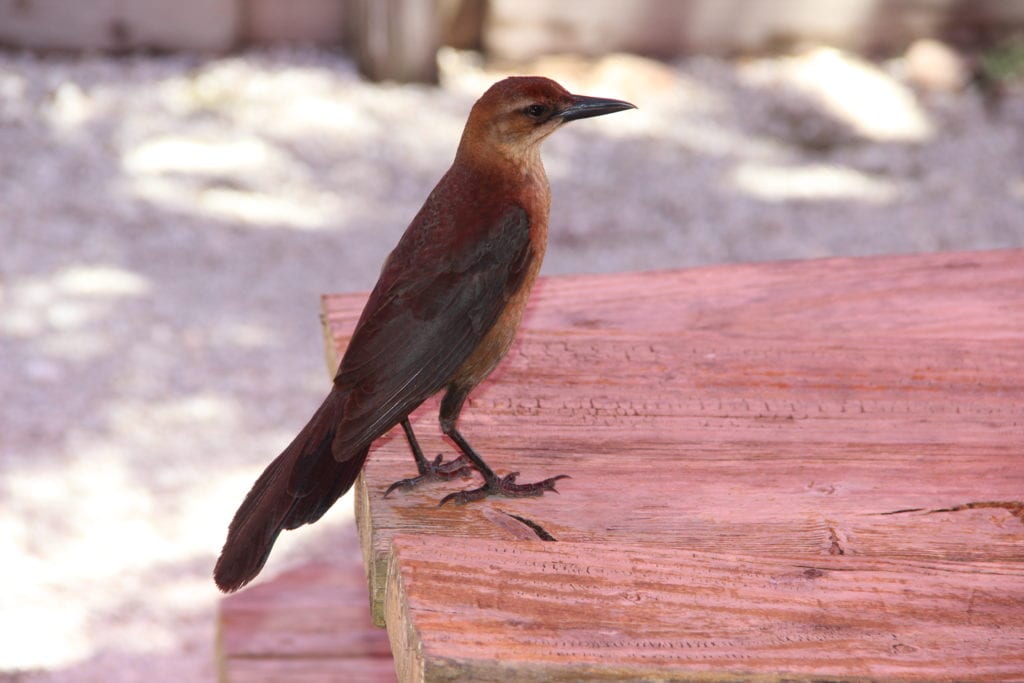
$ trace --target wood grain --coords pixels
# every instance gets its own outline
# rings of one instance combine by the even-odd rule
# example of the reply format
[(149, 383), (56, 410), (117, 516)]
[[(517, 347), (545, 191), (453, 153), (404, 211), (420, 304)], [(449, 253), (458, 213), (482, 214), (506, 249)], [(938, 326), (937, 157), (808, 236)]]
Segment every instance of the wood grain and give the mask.
[[(714, 363), (693, 362), (706, 357), (705, 350), (657, 351), (648, 363), (631, 353), (632, 376), (617, 377), (615, 369), (628, 363), (613, 353), (589, 359), (590, 341), (579, 354), (574, 343), (541, 344), (553, 368), (579, 368), (570, 380), (538, 371), (521, 359), (539, 357), (530, 333), (499, 382), (494, 383), (466, 409), (462, 430), (500, 473), (520, 469), (524, 481), (567, 472), (574, 478), (559, 483), (563, 495), (524, 500), (494, 500), (483, 505), (433, 509), (442, 494), (466, 483), (431, 486), (384, 500), (382, 494), (390, 480), (413, 473), (403, 440), (390, 440), (374, 453), (357, 492), (357, 515), (377, 602), (392, 535), (404, 531), (500, 538), (509, 534), (484, 513), (497, 508), (532, 519), (559, 540), (669, 543), (683, 548), (792, 555), (820, 552), (943, 559), (1024, 559), (1024, 523), (1002, 507), (933, 511), (983, 501), (1020, 502), (1024, 495), (1024, 403), (1014, 399), (1014, 387), (1024, 386), (1024, 367), (1011, 349), (992, 349), (962, 352), (962, 373), (925, 369), (943, 367), (946, 351), (858, 347), (860, 363), (855, 375), (835, 375), (845, 350), (804, 355), (796, 343), (770, 351), (741, 342), (718, 344)], [(427, 409), (414, 422), (426, 448), (452, 453), (436, 435), (435, 410)], [(910, 363), (920, 363), (919, 379), (903, 372)], [(665, 379), (664, 368), (677, 369), (680, 378)], [(604, 376), (586, 376), (595, 368), (610, 368)], [(606, 337), (599, 348), (615, 349)]]
[[(739, 680), (922, 680), (1019, 681), (1024, 662), (1024, 565), (1017, 563), (971, 563), (915, 562), (824, 556), (811, 562), (669, 549), (573, 543), (507, 542), (435, 536), (396, 536), (388, 584), (387, 616), (398, 670), (402, 681)], [(438, 552), (444, 547), (459, 548), (457, 553)]]
[[(445, 539), (439, 546), (463, 556), (463, 542), (502, 543), (512, 553), (541, 530), (558, 541), (543, 547), (607, 548), (590, 560), (599, 564), (622, 548), (642, 546), (651, 552), (690, 552), (815, 565), (821, 559), (883, 564), (912, 585), (919, 579), (913, 567), (939, 564), (968, 584), (982, 563), (998, 563), (1017, 582), (1024, 553), (1024, 250), (745, 265), (655, 273), (549, 278), (539, 284), (519, 343), (493, 377), (473, 394), (460, 422), (461, 430), (498, 472), (521, 471), (521, 482), (569, 472), (560, 494), (525, 500), (494, 499), (464, 507), (435, 507), (441, 496), (471, 483), (455, 481), (381, 499), (389, 482), (414, 473), (411, 457), (401, 436), (381, 440), (357, 485), (356, 510), (377, 624), (384, 624), (387, 589), (398, 590), (393, 540), (400, 535)], [(360, 311), (361, 296), (325, 297), (329, 357), (336, 360)], [(403, 633), (424, 647), (423, 671), (444, 673), (428, 655), (436, 638), (443, 638), (426, 611), (392, 608), (407, 621), (388, 624), (393, 641)], [(427, 453), (455, 451), (437, 435), (435, 401), (412, 416)], [(841, 677), (876, 676), (853, 668), (826, 669)], [(854, 654), (862, 645), (856, 632), (845, 642)], [(524, 649), (523, 672), (536, 663)], [(909, 671), (878, 676), (913, 679)], [(754, 668), (758, 675), (773, 676), (776, 669)], [(478, 557), (466, 555), (470, 574)], [(970, 653), (950, 641), (954, 654)]]
[[(526, 330), (594, 330), (633, 332), (711, 332), (727, 336), (765, 336), (778, 339), (899, 337), (905, 339), (1020, 339), (1024, 328), (1024, 265), (1024, 249), (994, 251), (792, 261), (707, 267), (682, 270), (540, 278), (523, 323)], [(366, 293), (327, 295), (323, 299), (324, 319), (334, 343), (328, 351), (336, 368), (337, 350), (343, 349), (365, 302)]]
[(284, 680), (305, 683), (325, 683), (332, 681), (383, 683), (396, 680), (394, 665), (386, 635), (371, 624), (365, 575), (358, 563), (348, 565), (309, 564), (222, 599), (218, 619), (217, 655), (220, 680), (225, 683), (267, 683)]

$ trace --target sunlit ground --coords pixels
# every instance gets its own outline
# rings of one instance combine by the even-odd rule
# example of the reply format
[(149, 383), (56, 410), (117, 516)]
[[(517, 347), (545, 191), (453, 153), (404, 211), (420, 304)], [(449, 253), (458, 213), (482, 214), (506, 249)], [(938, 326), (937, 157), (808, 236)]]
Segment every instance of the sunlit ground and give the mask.
[[(457, 52), (443, 54), (444, 88), (364, 84), (342, 57), (312, 52), (276, 52), (205, 61), (188, 57), (74, 60), (0, 56), (0, 516), (0, 680), (135, 681), (211, 681), (215, 592), (209, 575), (228, 521), (258, 471), (285, 445), (319, 402), (327, 383), (317, 319), (319, 293), (370, 288), (384, 256), (450, 160), (469, 105), (496, 76)], [(673, 67), (621, 55), (592, 64), (569, 58), (546, 60), (530, 69), (556, 76), (576, 91), (632, 99), (640, 110), (574, 125), (547, 143), (546, 158), (555, 196), (547, 273), (677, 267), (718, 262), (851, 254), (1024, 246), (1024, 102), (1013, 96), (991, 117), (974, 93), (921, 97), (882, 69), (827, 49), (796, 57), (731, 64), (698, 58)], [(350, 503), (345, 499), (317, 526), (284, 535), (264, 574), (314, 558), (337, 558), (339, 528), (351, 521)]]

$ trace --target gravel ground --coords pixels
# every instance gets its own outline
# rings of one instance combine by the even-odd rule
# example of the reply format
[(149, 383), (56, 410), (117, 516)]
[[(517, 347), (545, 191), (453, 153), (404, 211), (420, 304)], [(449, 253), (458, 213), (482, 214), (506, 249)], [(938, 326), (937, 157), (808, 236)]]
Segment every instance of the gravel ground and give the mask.
[[(283, 447), (320, 401), (327, 383), (317, 318), (319, 293), (370, 288), (384, 257), (450, 160), (468, 107), (495, 76), (464, 55), (444, 55), (444, 88), (365, 84), (343, 56), (311, 51), (276, 51), (213, 59), (180, 56), (76, 59), (0, 54), (0, 401), (0, 681), (213, 681), (213, 618), (217, 597), (209, 576), (229, 518), (259, 470)], [(669, 66), (620, 55), (594, 64), (555, 60), (532, 67), (584, 92), (633, 99), (640, 110), (575, 124), (548, 141), (545, 155), (555, 197), (546, 274), (688, 266), (729, 261), (1024, 246), (1024, 97), (1011, 95), (992, 113), (974, 92), (916, 95), (898, 82), (899, 62), (880, 70), (826, 51), (803, 57), (733, 63), (697, 58)], [(320, 524), (282, 538), (265, 574), (314, 558), (335, 558), (353, 551), (333, 541), (352, 519), (344, 500)]]

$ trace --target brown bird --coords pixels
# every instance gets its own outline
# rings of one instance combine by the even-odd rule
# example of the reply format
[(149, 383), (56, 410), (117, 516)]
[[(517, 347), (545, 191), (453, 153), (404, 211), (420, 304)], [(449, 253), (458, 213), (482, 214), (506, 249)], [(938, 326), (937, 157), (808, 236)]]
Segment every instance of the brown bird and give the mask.
[[(400, 423), (416, 460), (419, 476), (397, 482), (384, 494), (432, 479), (446, 479), (475, 470), (485, 479), (482, 487), (449, 495), (440, 502), (467, 503), (490, 495), (537, 496), (552, 490), (562, 475), (529, 484), (516, 483), (516, 473), (500, 477), (479, 456), (456, 427), (466, 396), (495, 368), (512, 343), (546, 248), (550, 191), (540, 154), (540, 143), (565, 122), (635, 108), (625, 101), (574, 95), (549, 78), (513, 76), (494, 84), (473, 106), (452, 165), (433, 190), (389, 257), (360, 317), (326, 399), (299, 434), (259, 477), (230, 523), (227, 539), (214, 571), (215, 582), (223, 591), (235, 591), (255, 577), (263, 566), (280, 531), (316, 521), (352, 486), (374, 441)], [(440, 427), (463, 454), (448, 463), (426, 460), (407, 418), (415, 408), (440, 390), (446, 390), (440, 406)]]

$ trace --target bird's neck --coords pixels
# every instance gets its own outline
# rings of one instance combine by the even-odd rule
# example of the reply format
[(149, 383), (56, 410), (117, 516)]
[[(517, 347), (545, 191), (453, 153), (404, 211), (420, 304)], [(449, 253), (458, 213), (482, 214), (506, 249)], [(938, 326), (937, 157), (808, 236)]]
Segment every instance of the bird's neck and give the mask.
[(507, 167), (524, 175), (546, 175), (541, 157), (539, 145), (532, 145), (523, 149), (504, 147), (498, 147), (495, 155), (500, 157)]
[(530, 154), (510, 156), (481, 146), (469, 147), (461, 146), (446, 181), (454, 187), (473, 188), (473, 192), (483, 192), (485, 196), (499, 198), (522, 207), (530, 217), (531, 235), (538, 258), (542, 257), (547, 237), (547, 227), (550, 204), (550, 187), (537, 145)]
[(463, 134), (457, 152), (457, 161), (477, 167), (489, 167), (501, 173), (511, 175), (543, 175), (544, 171), (540, 153), (540, 143), (542, 139), (531, 139), (503, 136), (491, 129), (479, 130), (470, 121)]
[(499, 178), (522, 187), (533, 187), (532, 192), (543, 187), (543, 193), (547, 194), (548, 182), (544, 166), (540, 154), (539, 145), (523, 150), (512, 150), (500, 145), (476, 146), (460, 145), (455, 162), (456, 166), (469, 170), (479, 177)]

